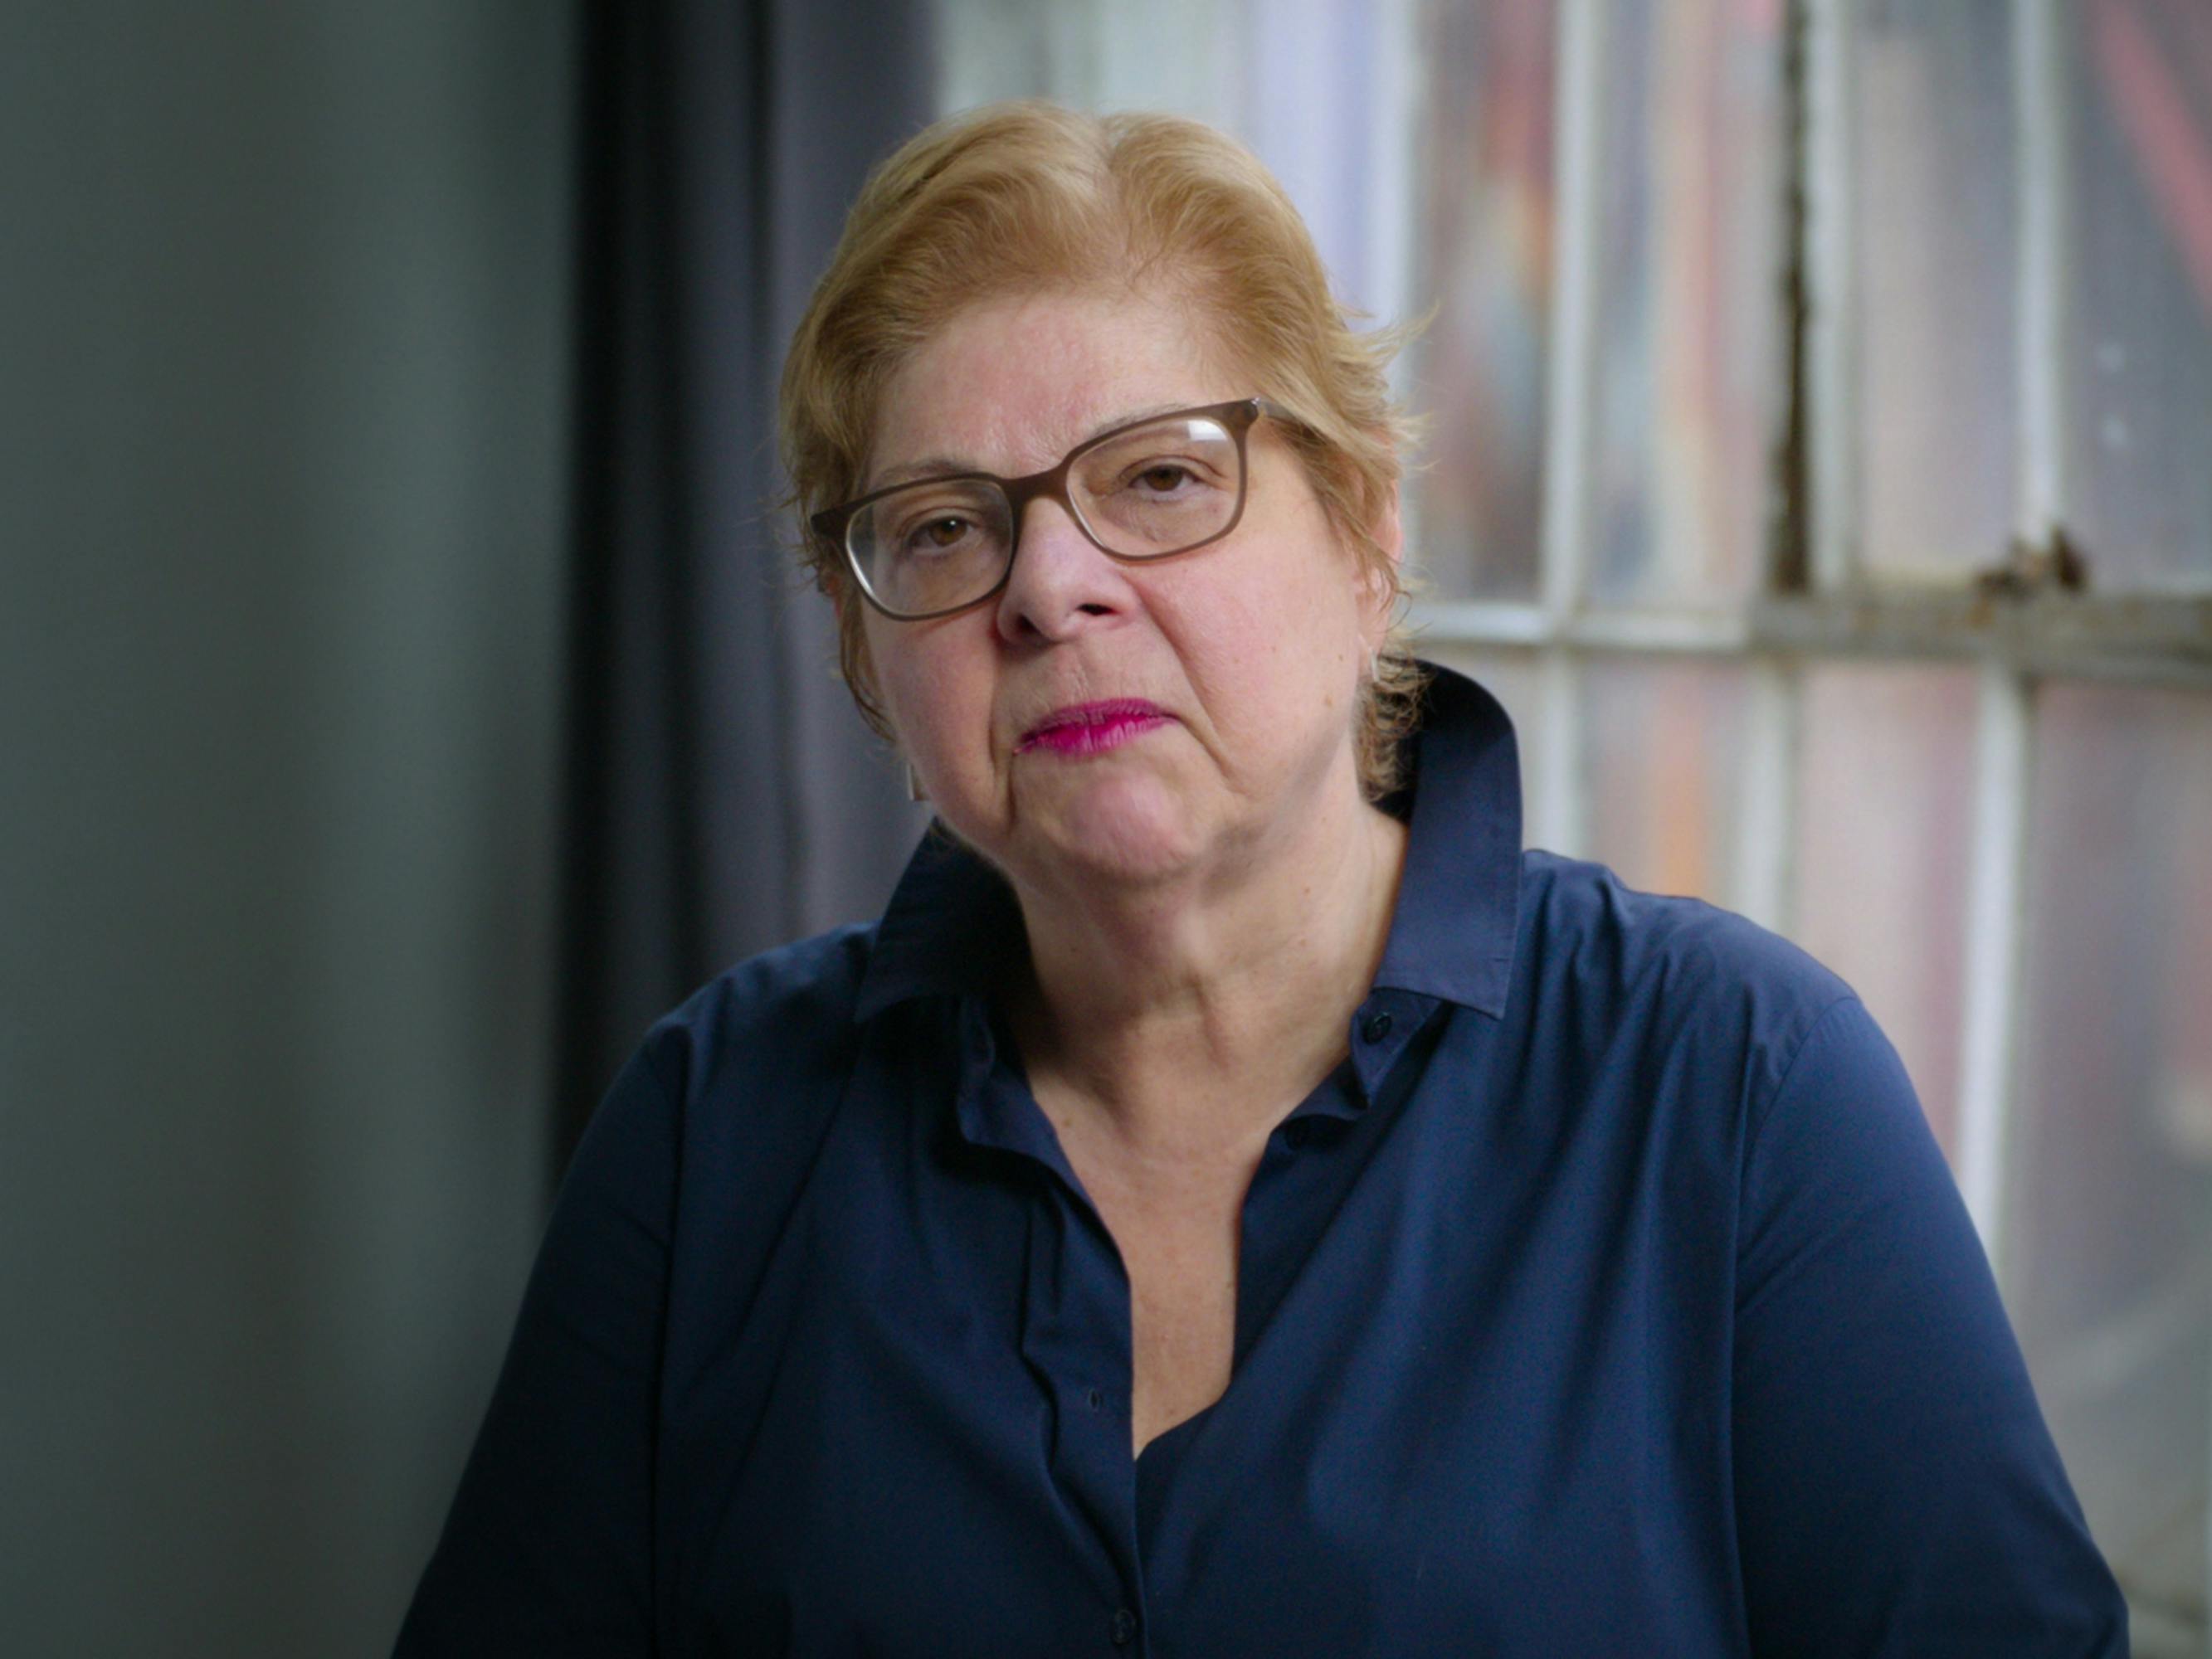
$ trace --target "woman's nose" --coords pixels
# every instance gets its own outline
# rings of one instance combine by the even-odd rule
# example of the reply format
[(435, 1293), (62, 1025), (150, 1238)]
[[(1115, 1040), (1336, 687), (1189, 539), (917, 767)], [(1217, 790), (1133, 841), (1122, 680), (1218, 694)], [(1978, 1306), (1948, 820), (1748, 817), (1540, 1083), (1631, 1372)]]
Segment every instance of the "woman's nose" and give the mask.
[(1027, 504), (1006, 586), (1000, 596), (996, 615), (999, 632), (1010, 642), (1039, 640), (1056, 641), (1126, 611), (1133, 596), (1124, 568), (1090, 539), (1064, 504), (1042, 499)]

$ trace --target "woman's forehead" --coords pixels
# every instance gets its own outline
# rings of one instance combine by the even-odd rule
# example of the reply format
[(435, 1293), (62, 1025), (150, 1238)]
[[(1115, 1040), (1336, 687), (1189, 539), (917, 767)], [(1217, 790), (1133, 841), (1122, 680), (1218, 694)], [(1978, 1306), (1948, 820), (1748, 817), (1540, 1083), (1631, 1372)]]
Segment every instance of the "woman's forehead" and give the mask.
[(1251, 395), (1230, 368), (1209, 319), (1190, 304), (1151, 293), (1056, 293), (999, 298), (964, 308), (939, 325), (890, 378), (880, 401), (867, 471), (869, 483), (891, 471), (944, 465), (1016, 473), (1048, 467), (1074, 446), (1117, 424), (1152, 413)]

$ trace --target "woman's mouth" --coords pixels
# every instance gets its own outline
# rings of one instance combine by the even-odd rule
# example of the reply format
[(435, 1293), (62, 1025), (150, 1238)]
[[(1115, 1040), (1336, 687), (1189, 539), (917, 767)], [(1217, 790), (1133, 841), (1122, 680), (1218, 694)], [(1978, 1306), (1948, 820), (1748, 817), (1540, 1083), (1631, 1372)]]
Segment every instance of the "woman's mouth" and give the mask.
[(1052, 712), (1025, 732), (1016, 746), (1016, 754), (1042, 749), (1056, 754), (1078, 757), (1099, 753), (1116, 747), (1166, 723), (1172, 718), (1157, 706), (1143, 700), (1115, 700), (1067, 706)]

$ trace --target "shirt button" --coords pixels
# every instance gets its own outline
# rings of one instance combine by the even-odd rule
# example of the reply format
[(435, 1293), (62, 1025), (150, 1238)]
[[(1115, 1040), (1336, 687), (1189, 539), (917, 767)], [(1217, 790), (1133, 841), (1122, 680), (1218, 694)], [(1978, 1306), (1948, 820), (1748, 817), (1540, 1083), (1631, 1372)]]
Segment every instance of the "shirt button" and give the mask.
[(1370, 1044), (1379, 1043), (1389, 1035), (1394, 1023), (1392, 1015), (1388, 1011), (1379, 1011), (1367, 1015), (1362, 1023), (1361, 1032), (1363, 1039)]
[(1127, 1607), (1116, 1611), (1113, 1617), (1110, 1633), (1113, 1644), (1117, 1646), (1126, 1646), (1133, 1638), (1137, 1626), (1136, 1615)]
[(1093, 1387), (1087, 1391), (1086, 1400), (1090, 1409), (1095, 1412), (1103, 1411), (1105, 1402), (1105, 1395), (1102, 1389)]

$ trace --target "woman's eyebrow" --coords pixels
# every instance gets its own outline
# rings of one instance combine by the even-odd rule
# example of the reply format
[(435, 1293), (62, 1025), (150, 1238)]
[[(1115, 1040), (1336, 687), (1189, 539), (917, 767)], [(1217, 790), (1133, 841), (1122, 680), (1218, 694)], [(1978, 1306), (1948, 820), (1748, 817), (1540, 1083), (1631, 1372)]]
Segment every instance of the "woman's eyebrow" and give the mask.
[[(903, 483), (964, 475), (998, 476), (972, 459), (934, 455), (884, 468), (871, 476), (861, 493), (869, 493)], [(1099, 436), (1129, 425), (1194, 405), (1173, 400), (1158, 402), (1121, 412), (1096, 422), (1071, 448), (1077, 448)]]
[(972, 461), (945, 457), (930, 457), (883, 469), (866, 482), (865, 494), (902, 483), (956, 475), (981, 473), (988, 471)]

